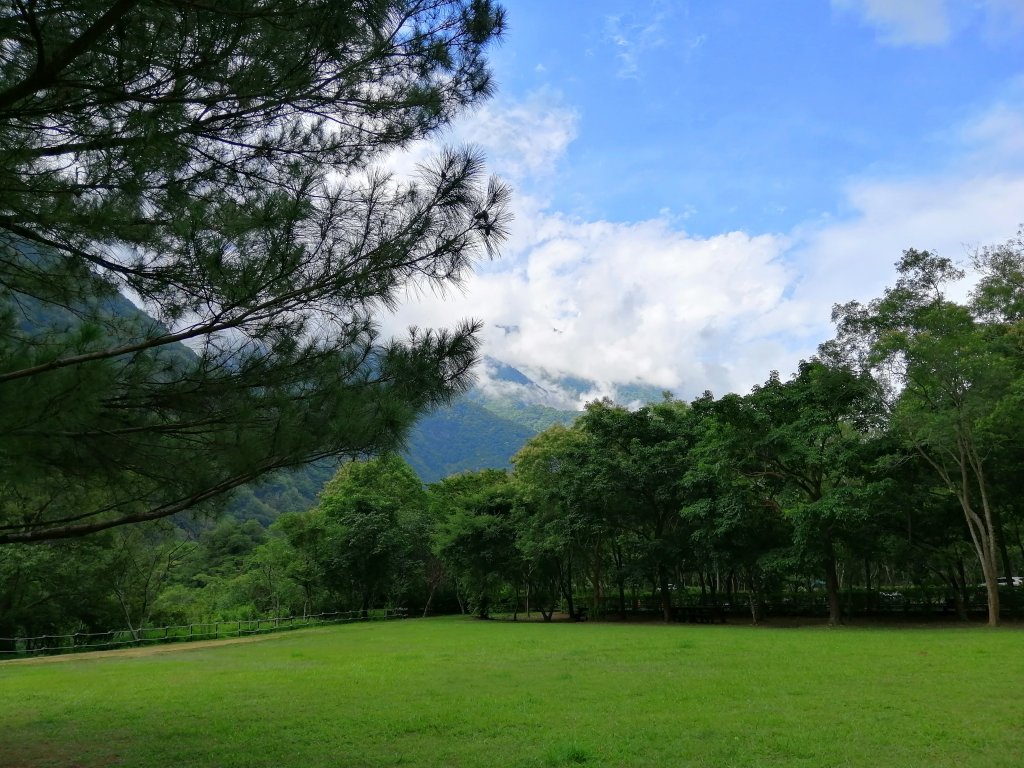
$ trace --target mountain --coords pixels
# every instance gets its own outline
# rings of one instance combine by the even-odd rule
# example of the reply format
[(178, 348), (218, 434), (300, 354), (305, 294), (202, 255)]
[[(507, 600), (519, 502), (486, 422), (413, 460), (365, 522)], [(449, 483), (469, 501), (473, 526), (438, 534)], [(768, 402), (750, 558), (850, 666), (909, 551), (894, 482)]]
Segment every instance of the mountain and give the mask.
[(452, 474), (487, 468), (509, 468), (511, 458), (538, 430), (495, 414), (483, 405), (467, 397), (459, 400), (448, 407), (427, 415), (420, 420), (411, 435), (404, 457), (425, 483), (432, 483)]
[(479, 383), (473, 394), (491, 409), (493, 403), (515, 404), (544, 407), (532, 412), (548, 414), (549, 418), (555, 418), (554, 413), (579, 412), (587, 402), (607, 397), (615, 402), (632, 408), (661, 400), (664, 393), (662, 388), (639, 382), (599, 382), (581, 377), (549, 372), (543, 368), (516, 367), (490, 357), (485, 357), (478, 371)]
[[(426, 484), (436, 482), (452, 474), (488, 468), (509, 469), (511, 458), (532, 436), (554, 424), (570, 424), (578, 415), (578, 411), (557, 408), (540, 401), (551, 398), (551, 394), (521, 371), (489, 358), (484, 362), (480, 385), (449, 406), (423, 416), (410, 434), (403, 456)], [(315, 505), (319, 490), (340, 465), (336, 462), (321, 462), (295, 471), (279, 473), (261, 484), (238, 490), (229, 506), (229, 513), (241, 519), (255, 519), (265, 524), (284, 511), (302, 511)]]
[[(452, 474), (488, 468), (511, 468), (510, 458), (540, 429), (526, 425), (550, 422), (548, 414), (536, 415), (532, 408), (524, 408), (519, 416), (522, 421), (504, 418), (468, 396), (447, 407), (423, 416), (410, 435), (403, 455), (424, 483), (436, 482)], [(315, 505), (319, 491), (340, 465), (337, 461), (325, 461), (291, 471), (278, 473), (258, 484), (242, 488), (235, 492), (228, 506), (228, 513), (241, 520), (255, 519), (266, 525), (283, 512), (306, 510)], [(567, 422), (574, 414), (563, 414), (557, 421)]]
[(489, 468), (509, 468), (512, 456), (534, 435), (556, 424), (569, 425), (577, 418), (583, 403), (603, 395), (630, 406), (660, 400), (663, 394), (661, 389), (641, 383), (605, 386), (582, 378), (551, 375), (542, 370), (528, 372), (487, 356), (480, 366), (478, 386), (451, 406), (423, 417), (411, 435), (405, 457), (424, 482), (434, 482), (454, 473)]
[[(555, 424), (570, 424), (578, 417), (580, 404), (601, 396), (609, 396), (617, 402), (633, 406), (662, 399), (662, 390), (640, 383), (607, 386), (581, 378), (551, 375), (542, 370), (526, 372), (496, 359), (485, 357), (478, 372), (478, 385), (451, 405), (423, 416), (411, 433), (403, 456), (425, 483), (432, 483), (452, 474), (488, 468), (506, 469), (511, 467), (511, 457), (534, 435)], [(266, 524), (284, 511), (301, 511), (314, 506), (320, 489), (337, 469), (337, 462), (322, 462), (308, 467), (277, 475), (258, 486), (240, 489), (229, 506), (231, 514), (242, 519), (256, 519)]]

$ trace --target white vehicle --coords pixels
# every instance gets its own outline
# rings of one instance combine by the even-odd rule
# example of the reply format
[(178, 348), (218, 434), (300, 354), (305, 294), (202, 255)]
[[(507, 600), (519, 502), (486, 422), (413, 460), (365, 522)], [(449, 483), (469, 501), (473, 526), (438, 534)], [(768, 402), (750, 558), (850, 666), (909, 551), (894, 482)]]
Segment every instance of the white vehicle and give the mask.
[[(999, 577), (997, 580), (998, 586), (1003, 587), (1009, 586), (1018, 587), (1024, 586), (1024, 576), (1012, 576), (1012, 583), (1005, 577)], [(986, 588), (986, 583), (980, 583), (975, 586), (979, 588)]]

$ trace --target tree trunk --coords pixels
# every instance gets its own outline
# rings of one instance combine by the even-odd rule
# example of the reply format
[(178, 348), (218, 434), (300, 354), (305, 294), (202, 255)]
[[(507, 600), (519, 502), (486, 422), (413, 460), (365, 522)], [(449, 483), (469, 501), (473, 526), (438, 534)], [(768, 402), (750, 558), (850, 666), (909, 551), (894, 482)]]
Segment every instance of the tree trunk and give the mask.
[(966, 588), (965, 584), (961, 581), (963, 577), (962, 563), (962, 559), (958, 558), (960, 561), (960, 578), (959, 580), (956, 569), (950, 568), (946, 580), (952, 590), (953, 606), (958, 619), (962, 621), (968, 621), (969, 619), (966, 608), (966, 603), (965, 594)]
[(835, 626), (842, 624), (840, 591), (836, 559), (830, 543), (825, 566), (826, 588), (827, 588), (829, 611), (829, 624)]
[(566, 602), (569, 615), (572, 619), (576, 617), (573, 595), (572, 562), (571, 549), (566, 558), (564, 572), (564, 577), (561, 581), (561, 585)]
[(993, 628), (1000, 624), (1000, 596), (998, 586), (998, 571), (996, 551), (991, 540), (982, 543), (978, 548), (985, 581), (988, 612), (988, 625)]
[(436, 591), (437, 585), (436, 581), (431, 586), (430, 590), (428, 594), (428, 598), (424, 607), (422, 617), (427, 617)]
[(127, 627), (131, 634), (134, 641), (137, 642), (140, 640), (140, 632), (141, 626), (137, 629), (135, 626), (128, 606), (125, 597), (120, 589), (115, 588), (115, 594), (121, 607), (126, 620)]
[(764, 602), (762, 598), (762, 593), (756, 567), (752, 567), (748, 570), (749, 590), (749, 601), (752, 619), (752, 624), (757, 625), (762, 621), (764, 616)]
[(664, 565), (659, 564), (658, 569), (659, 588), (661, 595), (661, 603), (663, 618), (666, 623), (671, 622), (673, 617), (672, 601), (668, 583), (668, 573)]
[(627, 614), (624, 569), (624, 560), (621, 548), (617, 544), (613, 543), (612, 548), (613, 559), (616, 571), (616, 582), (618, 590), (618, 611), (621, 618), (625, 619)]
[(749, 594), (749, 602), (752, 619), (752, 624), (757, 625), (763, 620), (764, 607), (758, 593), (757, 593), (752, 589)]
[[(986, 508), (984, 517), (977, 514), (971, 506), (969, 499), (961, 498), (961, 502), (968, 517), (969, 526), (985, 579), (988, 608), (988, 625), (992, 627), (998, 626), (1000, 622), (1000, 596), (998, 588), (998, 547), (994, 530), (991, 524), (991, 518)], [(987, 506), (985, 502), (983, 497), (983, 506)]]

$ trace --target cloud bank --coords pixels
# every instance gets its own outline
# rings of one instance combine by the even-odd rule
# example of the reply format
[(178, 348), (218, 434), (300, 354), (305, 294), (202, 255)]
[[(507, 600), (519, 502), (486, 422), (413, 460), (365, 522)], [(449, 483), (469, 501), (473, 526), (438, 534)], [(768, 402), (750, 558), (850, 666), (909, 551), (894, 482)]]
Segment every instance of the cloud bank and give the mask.
[(979, 0), (970, 4), (943, 0), (830, 0), (832, 7), (838, 11), (857, 16), (876, 30), (878, 42), (891, 46), (924, 46), (945, 45), (952, 40), (957, 30), (976, 22), (981, 24), (989, 36), (995, 38), (1003, 37), (1010, 31), (1024, 25), (1024, 4), (1018, 0)]
[(693, 236), (667, 215), (636, 222), (590, 221), (551, 210), (542, 196), (529, 193), (556, 179), (559, 159), (577, 131), (578, 114), (560, 103), (557, 94), (541, 92), (522, 103), (497, 104), (472, 116), (456, 135), (474, 138), (519, 185), (511, 238), (501, 260), (483, 265), (469, 281), (464, 295), (411, 297), (385, 325), (394, 334), (409, 325), (440, 327), (469, 316), (484, 320), (484, 353), (545, 379), (570, 374), (597, 382), (591, 396), (611, 393), (613, 383), (644, 382), (690, 398), (709, 388), (717, 394), (746, 391), (775, 369), (787, 376), (831, 334), (830, 313), (833, 303), (876, 297), (894, 278), (893, 265), (906, 247), (933, 249), (958, 260), (973, 248), (1007, 239), (1024, 216), (1024, 149), (1016, 129), (1024, 118), (1024, 106), (1012, 99), (995, 104), (954, 131), (959, 160), (925, 178), (851, 178), (846, 187), (846, 215), (807, 222), (786, 233), (727, 232), (706, 237)]
[(891, 45), (934, 45), (946, 43), (951, 37), (951, 27), (944, 0), (831, 0), (833, 8), (855, 13), (877, 29), (880, 42)]

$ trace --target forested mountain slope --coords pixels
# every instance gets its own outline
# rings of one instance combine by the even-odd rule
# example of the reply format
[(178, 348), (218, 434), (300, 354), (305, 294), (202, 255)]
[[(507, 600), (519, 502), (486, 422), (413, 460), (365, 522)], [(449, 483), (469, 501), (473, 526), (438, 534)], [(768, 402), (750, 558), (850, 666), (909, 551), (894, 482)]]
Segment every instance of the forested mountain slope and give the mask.
[[(510, 396), (497, 397), (477, 388), (451, 405), (422, 417), (410, 435), (404, 457), (425, 483), (435, 482), (451, 474), (488, 468), (509, 469), (511, 458), (531, 436), (555, 423), (570, 424), (578, 413), (537, 403), (528, 403)], [(337, 468), (335, 464), (323, 462), (289, 473), (282, 473), (262, 485), (240, 489), (230, 504), (230, 512), (235, 517), (270, 522), (281, 512), (305, 510), (315, 504), (317, 493)]]

